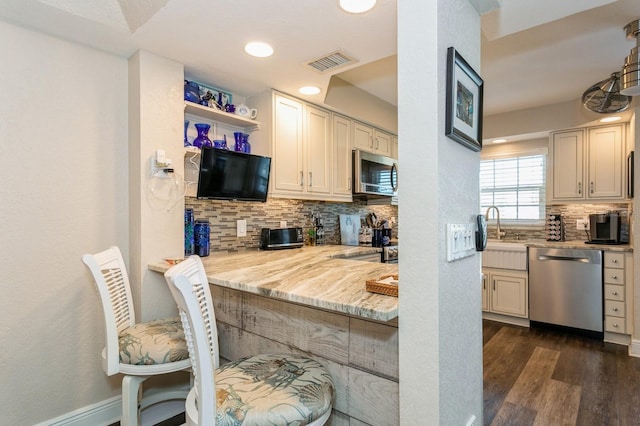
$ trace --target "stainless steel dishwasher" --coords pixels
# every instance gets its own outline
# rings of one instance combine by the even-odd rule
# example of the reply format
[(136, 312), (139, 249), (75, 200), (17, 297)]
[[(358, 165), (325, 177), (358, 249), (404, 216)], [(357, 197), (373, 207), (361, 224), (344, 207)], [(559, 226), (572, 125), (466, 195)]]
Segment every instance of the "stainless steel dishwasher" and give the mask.
[(529, 302), (530, 322), (532, 326), (553, 326), (570, 327), (572, 331), (598, 338), (603, 338), (603, 251), (595, 250), (540, 248), (529, 248)]

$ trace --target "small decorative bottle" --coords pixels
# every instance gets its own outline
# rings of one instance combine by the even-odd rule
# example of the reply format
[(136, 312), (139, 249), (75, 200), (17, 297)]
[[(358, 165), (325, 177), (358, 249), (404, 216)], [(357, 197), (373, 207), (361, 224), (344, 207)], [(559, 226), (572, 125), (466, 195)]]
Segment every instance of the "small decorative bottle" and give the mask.
[(208, 138), (208, 133), (211, 126), (205, 123), (195, 123), (194, 125), (196, 128), (198, 133), (197, 137), (193, 140), (193, 146), (200, 148), (204, 146), (212, 147), (213, 145), (212, 141)]
[(199, 219), (195, 221), (194, 230), (195, 252), (198, 256), (202, 257), (209, 256), (210, 252), (210, 225), (208, 219)]
[(187, 120), (185, 120), (184, 125), (184, 146), (186, 147), (191, 146), (191, 144), (188, 140), (187, 135), (188, 125), (189, 127), (189, 121)]
[(185, 208), (184, 225), (185, 227), (184, 231), (185, 247), (184, 253), (185, 257), (192, 256), (195, 252), (194, 229), (195, 222), (194, 219), (194, 212), (192, 208)]

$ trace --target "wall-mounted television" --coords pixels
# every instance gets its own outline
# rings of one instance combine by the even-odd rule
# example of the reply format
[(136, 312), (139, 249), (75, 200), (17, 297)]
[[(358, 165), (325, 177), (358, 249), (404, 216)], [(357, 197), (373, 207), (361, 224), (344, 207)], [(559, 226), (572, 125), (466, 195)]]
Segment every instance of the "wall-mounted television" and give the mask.
[(197, 192), (197, 199), (213, 199), (266, 202), (270, 173), (271, 158), (251, 154), (208, 147), (202, 147)]

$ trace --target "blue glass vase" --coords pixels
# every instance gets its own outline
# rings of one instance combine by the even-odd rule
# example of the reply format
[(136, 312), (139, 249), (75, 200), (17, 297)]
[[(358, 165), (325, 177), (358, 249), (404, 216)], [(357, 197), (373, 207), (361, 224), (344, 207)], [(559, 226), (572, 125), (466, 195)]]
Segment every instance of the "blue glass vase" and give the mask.
[(208, 134), (211, 126), (209, 124), (201, 123), (195, 123), (194, 126), (196, 127), (198, 135), (193, 142), (193, 146), (200, 148), (204, 146), (212, 147), (213, 145), (211, 140), (209, 139)]
[(185, 120), (184, 125), (184, 146), (186, 147), (191, 146), (191, 144), (188, 140), (187, 135), (188, 125), (189, 127), (189, 121), (187, 120)]

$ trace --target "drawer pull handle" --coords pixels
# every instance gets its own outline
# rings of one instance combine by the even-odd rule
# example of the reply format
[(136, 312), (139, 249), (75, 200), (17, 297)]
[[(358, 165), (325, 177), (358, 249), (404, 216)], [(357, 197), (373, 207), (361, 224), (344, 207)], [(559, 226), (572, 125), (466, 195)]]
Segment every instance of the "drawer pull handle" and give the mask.
[(612, 259), (612, 263), (617, 263), (617, 259)]
[(612, 295), (617, 296), (618, 294), (618, 292), (616, 291), (612, 291)]
[(615, 307), (611, 309), (614, 311), (615, 312), (619, 311), (618, 310), (618, 308)]
[(614, 279), (618, 279), (617, 275), (612, 275), (611, 278)]
[(611, 325), (615, 328), (618, 328), (619, 327), (617, 323), (615, 323)]

